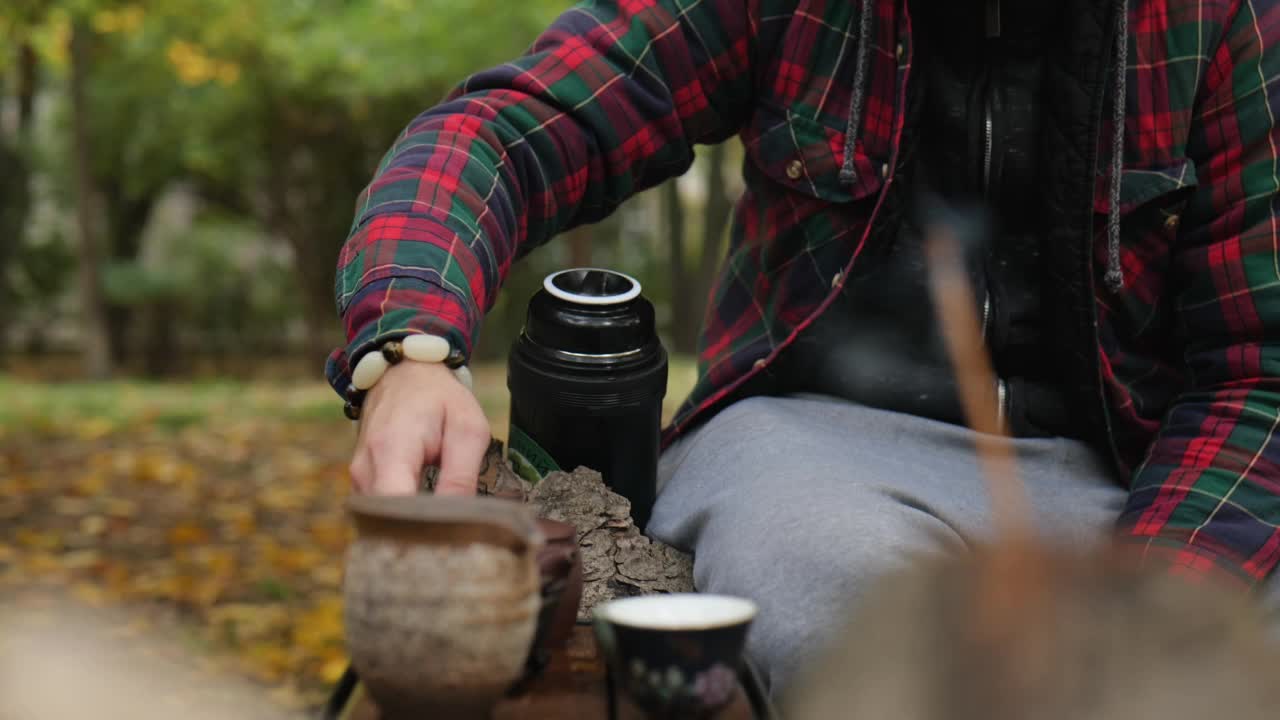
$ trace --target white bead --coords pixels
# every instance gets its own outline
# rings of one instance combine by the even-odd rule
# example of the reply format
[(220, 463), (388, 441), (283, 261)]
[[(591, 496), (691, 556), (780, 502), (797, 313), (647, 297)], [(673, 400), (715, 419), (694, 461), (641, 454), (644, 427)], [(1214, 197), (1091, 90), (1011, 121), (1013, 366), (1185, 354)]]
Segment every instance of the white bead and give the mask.
[(352, 382), (358, 390), (367, 390), (373, 387), (380, 379), (390, 365), (380, 351), (376, 349), (365, 354), (357, 364), (352, 374)]
[(466, 366), (461, 366), (453, 370), (456, 379), (469, 390), (474, 390), (473, 379), (471, 372)]
[(436, 335), (416, 334), (405, 337), (401, 342), (405, 358), (418, 362), (424, 362), (431, 363), (442, 362), (450, 355), (451, 347), (447, 339)]

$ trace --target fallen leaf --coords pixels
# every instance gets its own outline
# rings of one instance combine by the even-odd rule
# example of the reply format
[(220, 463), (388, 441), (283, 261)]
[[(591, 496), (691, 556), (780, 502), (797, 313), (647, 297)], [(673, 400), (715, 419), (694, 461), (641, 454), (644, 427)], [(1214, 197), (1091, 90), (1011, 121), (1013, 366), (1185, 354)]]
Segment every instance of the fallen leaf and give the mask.
[(32, 550), (52, 551), (60, 549), (64, 543), (55, 533), (46, 531), (39, 531), (29, 528), (20, 528), (14, 534), (14, 538), (19, 546)]
[(114, 428), (114, 423), (107, 419), (103, 418), (91, 418), (80, 422), (75, 425), (75, 432), (81, 440), (90, 441), (99, 439), (111, 433)]
[(349, 663), (344, 654), (337, 653), (325, 660), (321, 666), (319, 672), (320, 679), (327, 685), (332, 685), (337, 683), (344, 673)]
[(54, 499), (53, 504), (54, 512), (59, 515), (66, 516), (81, 516), (86, 514), (90, 508), (90, 501), (84, 498), (63, 496)]
[(318, 566), (312, 569), (310, 573), (310, 577), (317, 585), (330, 588), (336, 588), (341, 585), (343, 574), (342, 568), (338, 564)]
[(206, 543), (210, 540), (210, 535), (203, 527), (190, 523), (184, 523), (171, 528), (167, 537), (169, 544), (177, 546), (190, 545), (198, 545)]
[(137, 515), (138, 509), (137, 503), (131, 500), (120, 498), (107, 498), (104, 503), (104, 510), (107, 515), (119, 518), (131, 518)]
[(80, 532), (86, 535), (93, 536), (99, 535), (106, 531), (108, 525), (106, 519), (97, 515), (91, 515), (82, 518), (79, 523), (80, 527)]
[(317, 547), (337, 552), (345, 550), (353, 536), (353, 532), (349, 524), (343, 521), (329, 518), (321, 518), (311, 522), (308, 530), (309, 536)]
[(67, 553), (62, 556), (62, 563), (64, 567), (73, 570), (83, 570), (91, 568), (97, 565), (101, 562), (101, 553), (97, 550), (89, 549), (87, 550), (79, 550)]
[(65, 575), (66, 571), (61, 562), (59, 556), (48, 552), (38, 551), (22, 556), (19, 563), (26, 573), (32, 577), (47, 580), (57, 578)]
[(102, 589), (89, 583), (76, 583), (72, 588), (72, 593), (75, 598), (81, 602), (94, 607), (101, 607), (106, 604), (108, 599)]

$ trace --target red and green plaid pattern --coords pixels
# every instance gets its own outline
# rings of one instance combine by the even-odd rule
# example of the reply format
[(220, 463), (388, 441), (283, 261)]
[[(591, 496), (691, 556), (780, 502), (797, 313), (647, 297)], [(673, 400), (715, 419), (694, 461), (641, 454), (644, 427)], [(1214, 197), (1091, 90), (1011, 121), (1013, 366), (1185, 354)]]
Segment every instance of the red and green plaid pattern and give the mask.
[[(467, 350), (512, 261), (560, 232), (603, 217), (631, 195), (688, 169), (694, 146), (740, 135), (747, 150), (745, 194), (736, 207), (729, 252), (705, 324), (699, 359), (699, 382), (667, 435), (679, 433), (769, 363), (823, 309), (855, 264), (894, 176), (913, 52), (909, 11), (896, 0), (877, 0), (868, 90), (855, 156), (858, 181), (849, 187), (838, 180), (855, 63), (856, 0), (593, 0), (564, 13), (523, 58), (469, 78), (447, 101), (416, 118), (393, 146), (361, 199), (351, 235), (341, 255), (336, 291), (351, 344), (331, 357), (327, 375), (336, 388), (345, 388), (352, 361), (385, 340), (413, 332), (439, 332)], [(1126, 535), (1164, 562), (1195, 572), (1216, 568), (1254, 585), (1280, 560), (1280, 440), (1280, 342), (1280, 282), (1276, 199), (1280, 52), (1280, 6), (1255, 0), (1131, 0), (1122, 210), (1124, 291), (1111, 295), (1104, 286), (1106, 178), (1100, 175), (1095, 200), (1096, 347), (1105, 412), (1118, 462), (1131, 474), (1132, 493), (1120, 521)]]

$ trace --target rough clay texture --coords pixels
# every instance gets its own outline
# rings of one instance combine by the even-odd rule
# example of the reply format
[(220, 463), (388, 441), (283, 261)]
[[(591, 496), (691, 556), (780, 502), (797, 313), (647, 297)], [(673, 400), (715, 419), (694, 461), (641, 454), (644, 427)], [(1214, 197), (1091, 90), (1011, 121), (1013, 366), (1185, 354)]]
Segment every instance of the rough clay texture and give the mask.
[[(479, 493), (524, 500), (534, 505), (539, 516), (567, 522), (575, 527), (584, 569), (584, 588), (578, 614), (579, 621), (589, 621), (595, 606), (610, 599), (645, 594), (693, 591), (692, 557), (642, 535), (631, 519), (629, 501), (606, 487), (600, 473), (581, 467), (570, 473), (558, 472), (550, 475), (533, 488), (515, 473), (506, 460), (501, 441), (494, 440), (491, 444), (480, 473)], [(425, 480), (428, 489), (434, 485), (435, 469), (428, 469)]]
[(529, 555), (520, 556), (504, 548), (478, 544), (461, 547), (405, 544), (392, 539), (358, 538), (348, 550), (344, 616), (350, 652), (364, 681), (388, 696), (399, 693), (409, 696), (424, 688), (449, 689), (471, 688), (480, 677), (500, 690), (519, 676), (535, 629), (539, 601), (537, 568)]

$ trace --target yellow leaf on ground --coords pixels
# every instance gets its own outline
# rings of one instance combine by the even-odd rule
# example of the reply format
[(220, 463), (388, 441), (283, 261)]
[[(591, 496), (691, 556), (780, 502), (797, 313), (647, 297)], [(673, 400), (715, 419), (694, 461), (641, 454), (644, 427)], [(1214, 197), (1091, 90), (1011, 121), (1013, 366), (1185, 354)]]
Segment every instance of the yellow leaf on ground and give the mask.
[(279, 682), (289, 670), (291, 663), (291, 657), (289, 651), (278, 645), (261, 643), (252, 645), (248, 649), (249, 670), (261, 680), (268, 682)]
[(101, 588), (88, 583), (77, 583), (72, 588), (72, 593), (75, 598), (81, 602), (94, 607), (101, 607), (107, 603), (107, 599), (106, 595)]
[(220, 627), (221, 631), (227, 633), (236, 643), (243, 644), (261, 643), (271, 640), (282, 640), (288, 637), (291, 614), (289, 608), (281, 605), (265, 604), (235, 603), (212, 608), (209, 612), (208, 617), (211, 624)]
[(272, 486), (261, 493), (258, 497), (259, 503), (266, 508), (285, 511), (299, 510), (303, 509), (308, 499), (303, 491), (295, 486)]
[(100, 439), (111, 433), (114, 428), (114, 423), (106, 418), (91, 418), (80, 422), (75, 425), (75, 432), (82, 440), (89, 441)]
[(210, 538), (209, 532), (202, 527), (191, 523), (182, 523), (172, 528), (169, 532), (167, 537), (170, 545), (201, 545), (209, 542)]
[(272, 550), (268, 555), (268, 560), (274, 570), (283, 574), (309, 573), (311, 569), (325, 564), (329, 562), (337, 562), (331, 554), (322, 553), (310, 548), (301, 547), (282, 547)]
[(84, 498), (76, 497), (58, 497), (53, 500), (53, 508), (55, 513), (62, 516), (72, 517), (84, 515), (88, 513), (90, 508), (90, 501)]
[(333, 685), (340, 679), (348, 664), (347, 658), (342, 654), (338, 653), (325, 660), (320, 668), (319, 674), (322, 681), (327, 685)]
[(101, 554), (98, 550), (90, 549), (78, 550), (67, 553), (62, 556), (62, 563), (64, 567), (73, 570), (82, 570), (91, 568), (99, 564), (102, 558)]
[(64, 543), (56, 533), (47, 531), (39, 531), (28, 528), (20, 528), (14, 534), (14, 538), (19, 546), (32, 550), (52, 551), (60, 549)]
[(79, 525), (81, 533), (91, 536), (101, 535), (107, 528), (107, 522), (105, 518), (97, 515), (91, 515), (82, 518)]
[(0, 477), (0, 497), (10, 498), (21, 496), (28, 492), (20, 478), (11, 476), (9, 477)]
[(293, 629), (293, 646), (315, 653), (342, 647), (343, 639), (343, 607), (341, 595), (331, 593), (322, 598), (311, 608), (297, 617)]
[(122, 595), (126, 594), (132, 584), (130, 571), (125, 565), (114, 562), (107, 562), (99, 569), (98, 574), (104, 586), (114, 593)]
[(130, 500), (119, 498), (108, 498), (104, 503), (104, 509), (107, 515), (119, 518), (131, 518), (137, 515), (138, 508), (136, 503)]
[(23, 556), (21, 564), (26, 573), (30, 576), (43, 579), (51, 579), (65, 575), (66, 571), (61, 562), (59, 556), (49, 552), (37, 551)]
[(336, 564), (331, 565), (324, 565), (313, 568), (310, 573), (311, 579), (318, 585), (328, 588), (336, 588), (341, 585), (342, 579), (342, 568)]
[(344, 521), (334, 518), (321, 518), (312, 522), (308, 528), (309, 536), (317, 547), (334, 551), (340, 551), (345, 550), (353, 534), (350, 525)]
[(221, 533), (226, 539), (235, 540), (251, 536), (256, 530), (256, 520), (253, 508), (234, 503), (218, 503), (211, 509), (211, 515), (221, 523)]
[(82, 475), (72, 483), (72, 488), (80, 497), (100, 497), (106, 490), (106, 477), (100, 473), (91, 473), (86, 475)]

